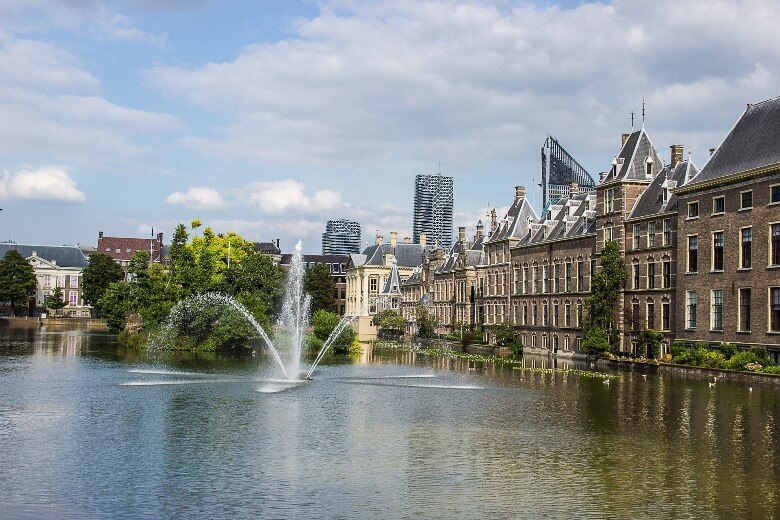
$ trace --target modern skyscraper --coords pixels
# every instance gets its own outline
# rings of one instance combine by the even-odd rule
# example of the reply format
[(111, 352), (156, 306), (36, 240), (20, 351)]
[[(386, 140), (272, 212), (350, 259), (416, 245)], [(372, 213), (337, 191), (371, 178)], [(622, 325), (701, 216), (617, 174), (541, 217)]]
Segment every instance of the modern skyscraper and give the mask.
[(413, 243), (419, 243), (421, 233), (426, 233), (426, 243), (436, 246), (448, 247), (452, 244), (453, 224), (453, 178), (439, 174), (432, 175), (417, 175), (415, 179), (413, 228)]
[(326, 229), (322, 236), (322, 255), (347, 255), (360, 252), (361, 240), (361, 231), (360, 224), (354, 221), (342, 219), (336, 220), (329, 220), (326, 225)]
[(551, 203), (561, 198), (569, 196), (571, 183), (578, 183), (579, 193), (590, 193), (594, 191), (595, 182), (589, 174), (558, 142), (554, 137), (549, 135), (541, 148), (542, 173), (541, 171), (543, 198), (543, 205), (542, 216)]

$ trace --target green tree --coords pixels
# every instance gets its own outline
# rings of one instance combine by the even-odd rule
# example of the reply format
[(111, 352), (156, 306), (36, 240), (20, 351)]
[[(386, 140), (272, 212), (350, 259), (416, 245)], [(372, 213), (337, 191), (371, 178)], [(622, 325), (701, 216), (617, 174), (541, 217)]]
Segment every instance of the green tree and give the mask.
[(395, 311), (391, 309), (386, 309), (375, 315), (372, 320), (372, 324), (379, 328), (379, 335), (385, 337), (396, 338), (404, 334), (404, 331), (406, 327), (406, 320)]
[(325, 310), (331, 312), (336, 310), (335, 295), (336, 287), (327, 265), (321, 264), (306, 269), (304, 276), (304, 290), (311, 296), (311, 308), (313, 312), (320, 310)]
[(270, 256), (252, 250), (241, 262), (233, 265), (225, 272), (220, 291), (232, 295), (236, 295), (244, 293), (250, 293), (264, 305), (265, 312), (274, 309), (283, 292), (284, 274), (278, 266), (274, 265)]
[(125, 329), (127, 317), (133, 306), (133, 298), (131, 285), (122, 281), (112, 283), (107, 287), (98, 303), (103, 312), (103, 318), (106, 322), (109, 329), (113, 332), (119, 332)]
[(12, 308), (14, 309), (27, 303), (31, 292), (34, 291), (37, 285), (37, 280), (33, 269), (29, 262), (15, 249), (9, 249), (0, 262), (0, 301), (5, 301), (10, 303)]
[[(311, 320), (312, 332), (317, 339), (324, 343), (342, 319), (337, 314), (321, 309), (314, 313)], [(335, 353), (339, 354), (348, 353), (356, 335), (354, 331), (351, 327), (347, 326), (333, 342), (332, 347)]]
[(626, 267), (617, 242), (609, 240), (602, 251), (600, 262), (601, 267), (592, 278), (592, 294), (586, 301), (586, 307), (589, 311), (586, 316), (582, 350), (587, 353), (602, 353), (616, 350), (618, 332), (615, 326), (615, 314), (626, 279)]
[(436, 330), (438, 323), (435, 317), (430, 313), (428, 311), (426, 307), (422, 305), (416, 305), (415, 312), (417, 327), (417, 333), (420, 338), (432, 338), (436, 336)]
[(47, 309), (55, 312), (56, 316), (60, 310), (68, 304), (64, 300), (62, 291), (60, 287), (56, 287), (53, 292), (46, 296), (44, 302)]
[(101, 309), (98, 302), (101, 298), (110, 284), (124, 279), (124, 273), (121, 267), (109, 256), (103, 253), (95, 253), (89, 257), (89, 265), (83, 269), (83, 297), (86, 302), (95, 308), (99, 316), (101, 315)]

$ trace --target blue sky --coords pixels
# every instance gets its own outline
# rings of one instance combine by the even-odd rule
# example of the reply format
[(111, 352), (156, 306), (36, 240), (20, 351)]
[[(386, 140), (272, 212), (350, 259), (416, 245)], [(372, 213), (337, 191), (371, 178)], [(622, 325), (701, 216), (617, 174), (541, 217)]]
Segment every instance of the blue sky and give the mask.
[[(454, 177), (456, 224), (472, 228), (491, 206), (507, 207), (518, 183), (531, 187), (539, 178), (539, 147), (550, 132), (595, 176), (610, 165), (622, 132), (630, 130), (630, 112), (647, 100), (647, 130), (664, 158), (671, 144), (682, 143), (701, 167), (710, 147), (717, 146), (747, 104), (780, 95), (780, 36), (775, 27), (780, 8), (772, 1), (545, 2), (359, 1), (214, 2), (205, 0), (0, 0), (0, 229), (0, 241), (95, 244), (99, 229), (110, 235), (146, 236), (153, 228), (169, 236), (176, 223), (198, 218), (218, 231), (234, 230), (255, 241), (281, 238), (286, 250), (302, 237), (307, 252), (318, 253), (326, 219), (351, 218), (362, 222), (364, 243), (373, 240), (374, 232), (410, 235), (413, 179), (416, 174), (441, 171)], [(539, 193), (527, 190), (539, 205)]]

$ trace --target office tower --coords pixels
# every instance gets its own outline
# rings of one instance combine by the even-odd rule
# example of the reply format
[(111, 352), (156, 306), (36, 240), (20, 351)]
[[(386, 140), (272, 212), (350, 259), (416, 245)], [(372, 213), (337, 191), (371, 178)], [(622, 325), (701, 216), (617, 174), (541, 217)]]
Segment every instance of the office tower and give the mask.
[(541, 183), (543, 195), (543, 216), (550, 204), (561, 198), (569, 196), (569, 191), (572, 183), (577, 183), (581, 193), (591, 193), (595, 184), (594, 180), (582, 166), (570, 155), (563, 148), (554, 137), (548, 135), (541, 149), (541, 160), (542, 164)]
[(322, 255), (347, 255), (360, 252), (361, 240), (361, 231), (360, 224), (354, 221), (342, 219), (336, 220), (329, 220), (326, 225), (326, 229), (322, 236)]
[(415, 179), (413, 229), (413, 243), (419, 243), (421, 233), (426, 233), (427, 243), (434, 246), (448, 247), (452, 244), (453, 222), (453, 178), (439, 174), (433, 175), (417, 175)]

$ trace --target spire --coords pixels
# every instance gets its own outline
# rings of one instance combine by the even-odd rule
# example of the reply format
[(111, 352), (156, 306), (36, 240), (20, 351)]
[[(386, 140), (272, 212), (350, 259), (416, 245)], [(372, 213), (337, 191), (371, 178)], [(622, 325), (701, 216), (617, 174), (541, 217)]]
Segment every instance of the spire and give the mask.
[(642, 105), (642, 128), (644, 131), (645, 117), (646, 113), (645, 108), (645, 100), (643, 96)]

